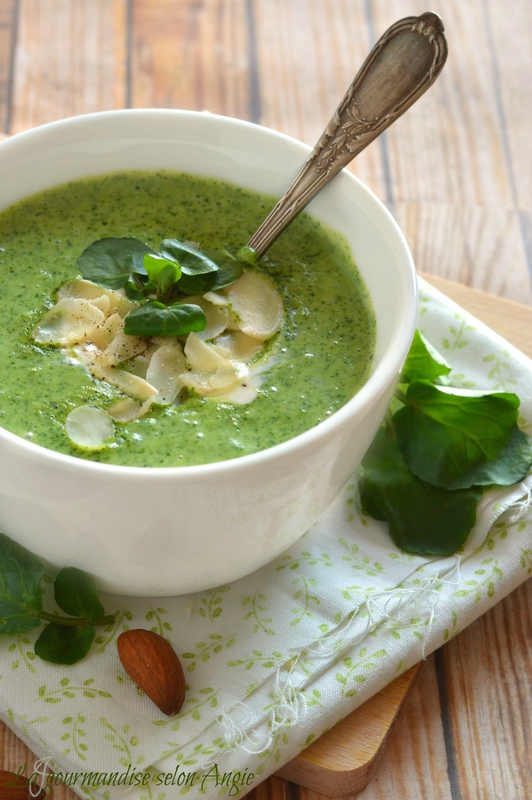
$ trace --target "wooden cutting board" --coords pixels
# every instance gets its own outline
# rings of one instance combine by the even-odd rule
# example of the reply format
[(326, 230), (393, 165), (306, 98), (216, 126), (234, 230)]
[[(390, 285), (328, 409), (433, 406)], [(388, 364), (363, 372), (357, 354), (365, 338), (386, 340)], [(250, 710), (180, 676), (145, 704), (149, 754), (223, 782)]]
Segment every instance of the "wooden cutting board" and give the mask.
[[(354, 794), (362, 790), (370, 780), (385, 750), (409, 693), (420, 670), (419, 664), (408, 671), (348, 716), (280, 770), (277, 776), (311, 789), (317, 793), (315, 800), (319, 800), (319, 795), (336, 798)], [(428, 281), (487, 324), (532, 358), (532, 308), (499, 298), (432, 276), (423, 275)], [(24, 764), (32, 765), (36, 759), (26, 746), (0, 721), (0, 768), (16, 771)], [(77, 800), (77, 796), (63, 785), (54, 789), (54, 800)], [(281, 800), (281, 796), (272, 788), (271, 798)]]

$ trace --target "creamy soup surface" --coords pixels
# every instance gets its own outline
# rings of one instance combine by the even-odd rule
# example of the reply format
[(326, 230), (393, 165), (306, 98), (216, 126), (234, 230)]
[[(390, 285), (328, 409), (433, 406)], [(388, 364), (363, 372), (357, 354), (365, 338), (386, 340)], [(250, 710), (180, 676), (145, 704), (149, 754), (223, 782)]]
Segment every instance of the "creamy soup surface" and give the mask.
[(371, 302), (345, 239), (305, 213), (300, 214), (262, 259), (261, 269), (271, 276), (284, 300), (285, 324), (269, 346), (271, 365), (254, 401), (244, 406), (191, 394), (180, 405), (152, 406), (147, 415), (128, 424), (116, 424), (114, 440), (97, 452), (76, 448), (65, 434), (65, 419), (72, 409), (85, 404), (105, 409), (123, 395), (112, 386), (92, 378), (80, 364), (72, 364), (59, 347), (37, 346), (30, 337), (37, 323), (54, 303), (57, 290), (65, 282), (79, 276), (77, 258), (90, 243), (106, 237), (135, 237), (157, 250), (163, 238), (194, 240), (204, 249), (226, 247), (234, 251), (247, 242), (276, 200), (217, 180), (163, 171), (115, 173), (65, 184), (21, 201), (0, 214), (0, 375), (0, 426), (32, 442), (62, 453), (106, 463), (139, 467), (187, 466), (225, 460), (259, 451), (294, 437), (327, 418), (349, 400), (367, 379), (373, 358), (376, 333)]

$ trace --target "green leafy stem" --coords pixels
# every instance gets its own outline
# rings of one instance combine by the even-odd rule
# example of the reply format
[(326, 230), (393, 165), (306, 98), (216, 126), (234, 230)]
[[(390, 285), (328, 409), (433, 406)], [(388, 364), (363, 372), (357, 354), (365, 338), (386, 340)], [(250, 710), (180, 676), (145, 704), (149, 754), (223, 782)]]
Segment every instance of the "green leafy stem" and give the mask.
[(95, 626), (113, 624), (115, 615), (106, 615), (92, 578), (77, 568), (62, 568), (54, 580), (54, 599), (61, 610), (71, 616), (67, 617), (43, 610), (43, 591), (40, 582), (46, 577), (44, 565), (38, 557), (0, 532), (0, 634), (9, 635), (24, 634), (44, 622), (48, 623), (34, 644), (35, 654), (44, 660), (60, 664), (74, 664), (87, 654), (95, 637)]
[(114, 621), (114, 615), (104, 615), (98, 619), (94, 620), (89, 620), (82, 617), (65, 617), (61, 615), (52, 614), (42, 611), (38, 612), (34, 611), (29, 611), (28, 614), (35, 616), (44, 621), (48, 621), (62, 626), (73, 627), (79, 627), (83, 628), (93, 625), (103, 625), (112, 624)]

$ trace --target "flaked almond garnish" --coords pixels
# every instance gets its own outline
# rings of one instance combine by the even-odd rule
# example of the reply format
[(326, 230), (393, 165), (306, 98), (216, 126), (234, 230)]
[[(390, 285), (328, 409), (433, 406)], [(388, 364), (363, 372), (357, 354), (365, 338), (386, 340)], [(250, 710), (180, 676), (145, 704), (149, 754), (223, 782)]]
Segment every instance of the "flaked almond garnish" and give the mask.
[(247, 363), (250, 361), (260, 352), (262, 345), (256, 338), (251, 337), (239, 330), (227, 331), (217, 338), (214, 343), (226, 356), (230, 361), (241, 361)]
[(146, 380), (159, 391), (154, 402), (160, 405), (169, 405), (174, 401), (184, 384), (180, 375), (186, 370), (186, 363), (182, 348), (179, 344), (163, 344), (152, 355), (146, 374)]
[(211, 291), (204, 294), (203, 298), (208, 301), (214, 305), (219, 306), (229, 306), (230, 304), (229, 299), (226, 294), (221, 291)]
[(70, 297), (75, 298), (87, 299), (92, 301), (98, 298), (105, 297), (109, 298), (109, 313), (118, 312), (122, 318), (137, 305), (124, 295), (123, 290), (117, 291), (106, 289), (86, 280), (72, 280), (66, 282), (59, 290), (57, 294), (58, 299)]
[(146, 349), (148, 342), (147, 338), (127, 335), (123, 332), (124, 323), (121, 319), (116, 329), (115, 334), (112, 340), (102, 353), (101, 360), (102, 365), (114, 366), (115, 365), (131, 359), (141, 354)]
[(144, 379), (124, 370), (102, 364), (102, 352), (94, 345), (88, 343), (76, 346), (73, 351), (78, 360), (85, 366), (90, 374), (99, 379), (108, 382), (129, 396), (143, 401), (154, 398), (157, 394), (157, 390)]
[(133, 374), (145, 379), (147, 371), (151, 358), (151, 353), (149, 353), (149, 348), (147, 348), (142, 354), (131, 360), (128, 371), (129, 371)]
[(168, 336), (164, 337), (160, 336), (153, 336), (149, 338), (151, 351), (153, 354), (158, 346), (169, 344), (177, 344), (178, 346), (182, 346), (178, 338), (173, 336)]
[(92, 300), (108, 294), (109, 290), (104, 289), (89, 281), (83, 280), (70, 280), (61, 286), (57, 293), (58, 299), (67, 298), (76, 298)]
[(200, 394), (208, 395), (222, 392), (228, 389), (239, 380), (239, 372), (235, 365), (225, 358), (211, 345), (205, 342), (196, 333), (189, 333), (184, 351), (192, 371), (181, 374), (181, 379), (186, 386), (193, 389)]
[(33, 338), (36, 342), (44, 344), (51, 344), (72, 345), (87, 338), (97, 325), (101, 325), (105, 318), (103, 312), (86, 299), (76, 298), (61, 298), (45, 315), (36, 327), (33, 333)]
[(128, 397), (117, 401), (108, 407), (107, 411), (114, 420), (120, 423), (127, 423), (140, 418), (150, 409), (153, 399), (148, 399), (142, 403), (132, 398)]
[[(101, 287), (87, 280), (72, 280), (64, 284), (58, 292), (58, 303), (45, 314), (33, 333), (34, 340), (41, 344), (63, 345), (68, 362), (82, 364), (90, 375), (115, 387), (128, 396), (111, 404), (108, 412), (86, 406), (77, 408), (68, 416), (66, 426), (69, 437), (78, 446), (96, 450), (106, 445), (113, 434), (113, 421), (127, 423), (142, 417), (153, 404), (164, 405), (181, 402), (190, 388), (201, 396), (222, 398), (237, 403), (251, 402), (256, 395), (262, 380), (259, 374), (268, 369), (271, 360), (247, 366), (261, 353), (263, 342), (274, 334), (282, 324), (283, 305), (279, 293), (265, 276), (246, 270), (240, 278), (228, 287), (196, 296), (183, 295), (177, 302), (153, 304), (153, 318), (147, 328), (154, 332), (145, 336), (145, 309), (149, 309), (147, 302), (140, 306), (127, 298), (123, 289), (115, 290)], [(96, 242), (100, 248), (131, 247), (136, 240), (110, 240)], [(179, 333), (183, 329), (187, 331), (206, 320), (206, 326), (201, 332)], [(135, 308), (135, 326), (124, 318)], [(131, 330), (139, 335), (124, 334), (124, 326)], [(199, 253), (198, 262), (205, 266), (205, 257)], [(168, 242), (179, 251), (180, 242), (164, 241)], [(167, 330), (175, 334), (168, 336), (160, 335)], [(136, 249), (145, 247), (137, 242)], [(179, 310), (183, 302), (187, 309)]]
[(227, 294), (232, 307), (239, 319), (238, 328), (251, 337), (263, 341), (269, 338), (280, 329), (283, 318), (283, 303), (280, 294), (271, 282), (264, 275), (247, 270), (237, 281), (228, 287)]
[(192, 296), (186, 299), (188, 303), (198, 305), (204, 312), (207, 322), (206, 328), (202, 331), (197, 332), (198, 336), (205, 341), (213, 339), (221, 334), (226, 328), (230, 321), (230, 315), (229, 308), (218, 305), (214, 305), (202, 296)]
[(123, 328), (123, 321), (118, 313), (114, 313), (105, 320), (103, 324), (96, 327), (92, 332), (90, 338), (92, 343), (96, 345), (100, 350), (104, 350), (113, 340), (118, 330), (122, 326)]
[(108, 296), (102, 295), (101, 297), (95, 298), (90, 301), (92, 305), (98, 308), (106, 315), (109, 313), (110, 307), (110, 301)]
[(68, 436), (74, 444), (84, 449), (97, 450), (102, 448), (114, 434), (114, 429), (112, 421), (108, 413), (101, 409), (88, 406), (81, 406), (72, 410), (68, 415), (65, 422), (65, 428)]
[(158, 392), (156, 388), (149, 384), (146, 380), (124, 370), (113, 367), (103, 367), (96, 365), (92, 374), (101, 380), (104, 380), (117, 388), (129, 396), (143, 401), (149, 399), (153, 399), (157, 396)]

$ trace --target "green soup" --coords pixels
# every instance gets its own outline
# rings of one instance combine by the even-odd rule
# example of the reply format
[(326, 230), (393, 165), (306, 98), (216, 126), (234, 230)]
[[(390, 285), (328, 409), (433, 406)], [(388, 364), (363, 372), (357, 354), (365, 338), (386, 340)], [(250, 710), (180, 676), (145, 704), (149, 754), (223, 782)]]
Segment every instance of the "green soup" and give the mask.
[(263, 258), (263, 268), (273, 279), (285, 302), (285, 322), (273, 345), (277, 357), (254, 401), (244, 406), (192, 395), (181, 405), (153, 406), (145, 417), (117, 427), (114, 442), (97, 453), (74, 448), (64, 431), (65, 418), (73, 408), (87, 403), (104, 409), (121, 396), (113, 387), (91, 378), (80, 364), (71, 364), (59, 348), (35, 346), (30, 332), (54, 301), (55, 293), (63, 283), (79, 275), (76, 259), (89, 244), (104, 237), (135, 237), (157, 249), (163, 237), (198, 241), (203, 249), (225, 246), (234, 249), (246, 243), (276, 201), (271, 198), (219, 181), (170, 172), (127, 172), (86, 179), (54, 188), (25, 200), (0, 213), (0, 376), (0, 424), (4, 428), (43, 447), (100, 462), (131, 466), (164, 467), (200, 464), (234, 458), (268, 448), (308, 430), (344, 405), (368, 378), (375, 342), (375, 321), (371, 303), (345, 239), (305, 213), (299, 215)]

